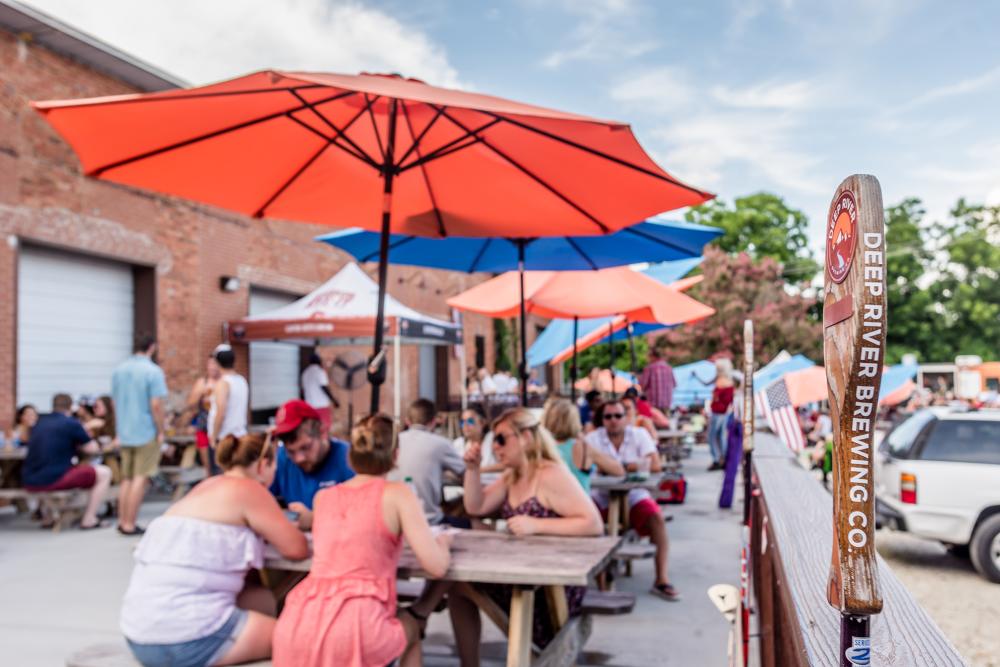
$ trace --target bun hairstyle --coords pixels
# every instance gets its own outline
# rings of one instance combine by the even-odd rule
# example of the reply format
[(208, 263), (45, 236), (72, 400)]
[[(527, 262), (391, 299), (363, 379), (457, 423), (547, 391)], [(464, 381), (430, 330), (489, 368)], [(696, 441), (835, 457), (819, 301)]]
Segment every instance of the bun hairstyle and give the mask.
[(377, 476), (387, 474), (395, 465), (396, 435), (394, 421), (382, 412), (362, 418), (352, 430), (351, 437), (351, 447), (349, 453), (349, 461), (353, 470), (357, 473)]
[(221, 440), (216, 449), (216, 459), (222, 470), (228, 470), (234, 467), (249, 467), (256, 463), (262, 458), (270, 463), (275, 457), (275, 449), (272, 445), (270, 435), (262, 433), (252, 433), (239, 438), (231, 435)]

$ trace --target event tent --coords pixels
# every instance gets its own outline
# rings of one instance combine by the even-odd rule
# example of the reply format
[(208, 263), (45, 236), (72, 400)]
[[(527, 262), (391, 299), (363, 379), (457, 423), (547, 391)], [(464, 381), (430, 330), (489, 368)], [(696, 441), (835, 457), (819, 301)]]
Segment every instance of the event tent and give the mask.
[[(242, 343), (254, 341), (285, 341), (307, 346), (371, 344), (377, 313), (378, 284), (356, 264), (349, 263), (329, 280), (309, 294), (290, 304), (269, 312), (229, 322), (227, 326), (229, 341)], [(394, 344), (393, 369), (395, 392), (395, 413), (399, 414), (400, 344), (460, 344), (462, 332), (459, 324), (418, 313), (386, 293), (385, 302), (385, 334)]]

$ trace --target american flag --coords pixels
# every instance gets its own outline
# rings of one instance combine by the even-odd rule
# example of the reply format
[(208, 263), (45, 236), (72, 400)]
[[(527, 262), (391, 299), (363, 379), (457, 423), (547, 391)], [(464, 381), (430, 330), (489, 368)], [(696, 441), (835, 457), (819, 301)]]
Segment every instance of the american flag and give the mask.
[(765, 417), (770, 428), (793, 452), (800, 452), (805, 447), (805, 439), (797, 417), (795, 408), (791, 403), (784, 378), (774, 382), (758, 394), (758, 399)]

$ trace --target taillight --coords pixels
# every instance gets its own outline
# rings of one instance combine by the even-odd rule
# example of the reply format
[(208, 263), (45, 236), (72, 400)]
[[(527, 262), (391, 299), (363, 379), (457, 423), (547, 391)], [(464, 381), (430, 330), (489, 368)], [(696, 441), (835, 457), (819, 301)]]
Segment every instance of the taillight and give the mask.
[(909, 504), (917, 504), (917, 480), (915, 474), (905, 473), (901, 473), (900, 480), (900, 498), (901, 502)]

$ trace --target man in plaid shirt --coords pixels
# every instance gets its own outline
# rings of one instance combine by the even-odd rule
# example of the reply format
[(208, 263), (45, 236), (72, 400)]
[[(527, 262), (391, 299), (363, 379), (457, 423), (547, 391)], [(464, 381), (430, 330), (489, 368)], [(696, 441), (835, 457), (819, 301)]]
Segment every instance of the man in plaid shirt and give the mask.
[(676, 382), (672, 367), (663, 359), (658, 349), (652, 347), (649, 352), (649, 362), (643, 371), (640, 378), (640, 384), (647, 401), (654, 407), (668, 414), (671, 407), (673, 394)]

